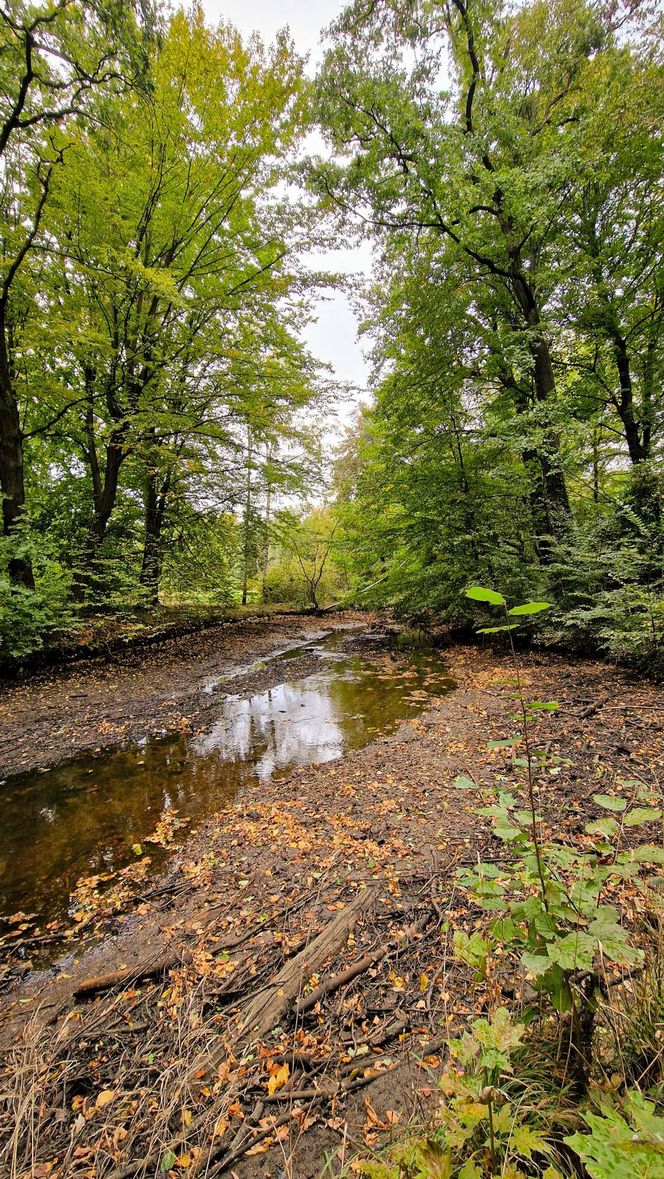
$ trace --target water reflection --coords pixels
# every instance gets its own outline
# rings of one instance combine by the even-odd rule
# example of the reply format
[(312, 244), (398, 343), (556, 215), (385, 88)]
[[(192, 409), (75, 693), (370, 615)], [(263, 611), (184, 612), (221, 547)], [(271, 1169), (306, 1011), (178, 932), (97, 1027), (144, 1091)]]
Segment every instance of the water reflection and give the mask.
[[(302, 679), (293, 679), (248, 697), (221, 695), (223, 684), (213, 691), (210, 729), (196, 737), (170, 736), (100, 757), (85, 757), (47, 771), (11, 778), (0, 789), (3, 819), (0, 852), (0, 915), (23, 909), (50, 919), (66, 912), (70, 893), (81, 876), (117, 869), (133, 859), (132, 848), (154, 829), (162, 813), (176, 810), (196, 823), (221, 808), (239, 793), (259, 788), (273, 777), (286, 775), (296, 767), (328, 761), (367, 743), (375, 734), (392, 730), (401, 720), (420, 712), (428, 696), (450, 690), (451, 683), (438, 657), (429, 651), (405, 655), (362, 656), (345, 654), (337, 649), (347, 640), (335, 634), (315, 647), (320, 659), (319, 671)], [(290, 652), (283, 658), (287, 674)]]

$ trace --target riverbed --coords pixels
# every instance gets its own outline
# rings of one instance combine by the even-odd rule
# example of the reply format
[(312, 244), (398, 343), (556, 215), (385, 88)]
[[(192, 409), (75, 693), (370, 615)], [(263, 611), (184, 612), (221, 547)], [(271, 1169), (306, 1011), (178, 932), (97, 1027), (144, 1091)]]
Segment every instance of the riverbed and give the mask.
[(76, 903), (70, 900), (80, 878), (111, 874), (149, 853), (153, 870), (159, 869), (187, 833), (238, 798), (260, 798), (268, 783), (287, 778), (296, 768), (321, 764), (341, 757), (394, 730), (402, 722), (421, 713), (431, 700), (452, 690), (454, 684), (440, 655), (416, 635), (410, 640), (366, 630), (366, 624), (346, 620), (325, 633), (290, 642), (257, 660), (223, 670), (198, 664), (194, 699), (187, 700), (187, 724), (157, 735), (150, 732), (123, 745), (7, 777), (0, 788), (4, 817), (0, 865), (0, 917), (22, 911), (45, 923), (64, 918)]

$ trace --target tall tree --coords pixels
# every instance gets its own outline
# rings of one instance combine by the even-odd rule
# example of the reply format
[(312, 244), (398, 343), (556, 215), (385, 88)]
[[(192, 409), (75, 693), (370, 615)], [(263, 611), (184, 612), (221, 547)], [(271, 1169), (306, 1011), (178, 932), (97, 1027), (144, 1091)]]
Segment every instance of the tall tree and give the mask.
[(201, 399), (187, 400), (187, 387), (223, 388), (225, 359), (234, 346), (241, 321), (252, 314), (256, 300), (272, 301), (289, 293), (285, 262), (288, 251), (267, 194), (274, 181), (276, 164), (299, 132), (298, 99), (301, 64), (284, 38), (268, 53), (254, 43), (247, 49), (230, 26), (208, 29), (199, 8), (189, 17), (180, 11), (172, 19), (153, 61), (151, 92), (146, 95), (127, 95), (105, 112), (105, 119), (82, 134), (59, 178), (56, 235), (60, 244), (60, 273), (54, 312), (59, 316), (70, 361), (63, 396), (75, 413), (70, 423), (90, 475), (93, 509), (82, 553), (83, 576), (86, 583), (117, 503), (121, 472), (129, 456), (144, 448), (149, 470), (154, 468), (155, 439), (169, 433), (177, 440), (200, 427)]
[(538, 423), (531, 442), (524, 446), (542, 554), (549, 552), (546, 536), (564, 536), (572, 515), (561, 458), (551, 314), (557, 279), (549, 264), (576, 164), (576, 145), (582, 130), (584, 76), (610, 33), (591, 6), (571, 0), (534, 4), (514, 12), (498, 2), (454, 0), (446, 4), (392, 0), (378, 6), (358, 0), (346, 10), (333, 29), (333, 41), (318, 82), (318, 114), (340, 161), (319, 162), (313, 173), (317, 188), (332, 206), (363, 219), (386, 237), (442, 238), (465, 264), (465, 279), (494, 334), (494, 354), (500, 357), (501, 380), (517, 411)]
[[(56, 0), (40, 5), (13, 0), (0, 9), (0, 166), (2, 170), (2, 264), (0, 270), (0, 488), (4, 534), (11, 534), (21, 521), (25, 502), (23, 434), (17, 397), (15, 348), (30, 297), (22, 282), (26, 263), (39, 245), (53, 184), (54, 171), (61, 165), (67, 143), (66, 129), (75, 117), (86, 116), (92, 96), (101, 89), (135, 84), (144, 65), (133, 5), (107, 0)], [(34, 588), (30, 558), (18, 551), (10, 562), (10, 577), (16, 582)], [(140, 7), (151, 34), (152, 14), (147, 0)]]

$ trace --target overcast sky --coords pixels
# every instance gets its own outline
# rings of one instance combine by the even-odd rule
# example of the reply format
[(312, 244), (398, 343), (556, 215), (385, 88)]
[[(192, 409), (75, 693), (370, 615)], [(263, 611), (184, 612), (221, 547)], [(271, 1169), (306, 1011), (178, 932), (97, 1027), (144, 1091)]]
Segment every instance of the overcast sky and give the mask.
[[(215, 23), (222, 18), (230, 20), (244, 36), (258, 30), (265, 42), (270, 42), (279, 29), (288, 26), (299, 53), (309, 56), (309, 73), (321, 56), (319, 41), (321, 32), (342, 10), (346, 0), (201, 0), (210, 23)], [(307, 328), (303, 336), (311, 351), (332, 366), (339, 379), (366, 389), (368, 368), (357, 338), (357, 321), (347, 298), (338, 293), (318, 304), (318, 322)], [(370, 251), (366, 248), (336, 251), (328, 256), (324, 254), (311, 261), (315, 266), (343, 273), (359, 270), (368, 274), (370, 265)]]

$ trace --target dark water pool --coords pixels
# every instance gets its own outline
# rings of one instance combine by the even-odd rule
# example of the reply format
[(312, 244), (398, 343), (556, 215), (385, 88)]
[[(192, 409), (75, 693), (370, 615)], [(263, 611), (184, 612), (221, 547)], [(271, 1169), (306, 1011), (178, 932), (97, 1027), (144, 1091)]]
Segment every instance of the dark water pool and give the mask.
[[(294, 768), (328, 761), (393, 730), (401, 721), (421, 713), (429, 697), (450, 691), (453, 685), (439, 656), (431, 650), (369, 652), (346, 635), (336, 632), (305, 649), (316, 665), (315, 672), (298, 676), (296, 660), (303, 656), (303, 646), (272, 657), (283, 669), (283, 682), (251, 695), (232, 694), (233, 680), (209, 682), (205, 690), (210, 699), (208, 729), (197, 736), (171, 735), (105, 755), (83, 757), (51, 769), (9, 778), (0, 787), (2, 818), (0, 848), (0, 917), (23, 909), (47, 921), (65, 915), (70, 904), (70, 895), (80, 877), (117, 870), (136, 858), (135, 847), (154, 831), (161, 819), (176, 812), (196, 825), (240, 794), (260, 796), (261, 786), (276, 776), (287, 776)], [(149, 844), (141, 849), (163, 863), (165, 852)]]

